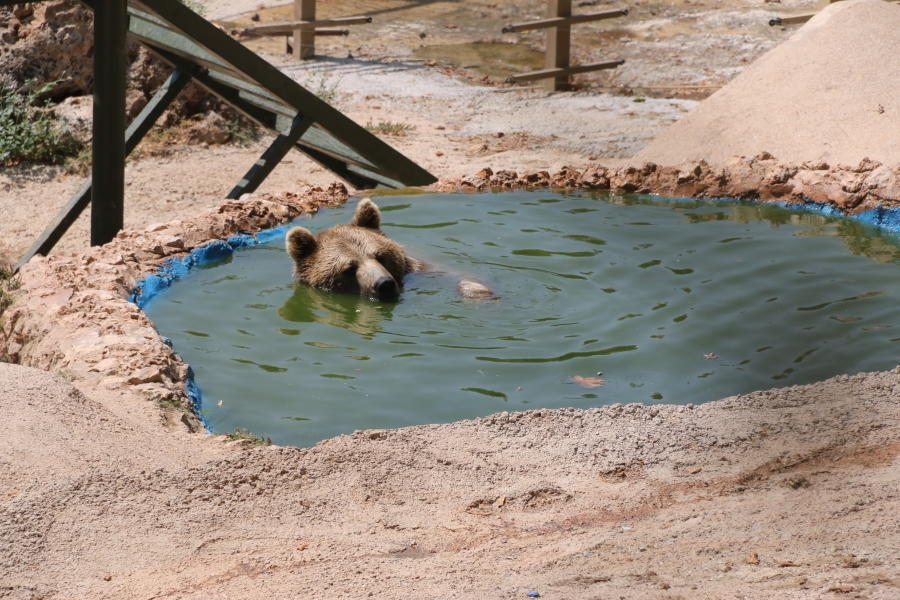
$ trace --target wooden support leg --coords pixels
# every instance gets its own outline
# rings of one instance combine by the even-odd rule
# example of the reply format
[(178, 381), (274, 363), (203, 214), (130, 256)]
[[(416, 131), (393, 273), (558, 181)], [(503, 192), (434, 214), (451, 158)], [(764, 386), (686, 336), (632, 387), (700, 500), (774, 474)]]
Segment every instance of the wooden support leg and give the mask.
[[(91, 203), (92, 193), (92, 177), (88, 177), (84, 184), (69, 200), (15, 265), (15, 271), (25, 264), (36, 254), (46, 255), (62, 237), (83, 211)], [(130, 154), (164, 111), (183, 89), (192, 78), (177, 69), (162, 86), (129, 127), (125, 134), (125, 154)]]
[(288, 134), (280, 134), (232, 191), (228, 194), (227, 199), (238, 199), (242, 194), (254, 192), (258, 187), (302, 136), (305, 131), (312, 125), (312, 120), (305, 118), (302, 114), (298, 114), (294, 119)]
[[(562, 68), (568, 68), (570, 59), (570, 44), (571, 30), (570, 26), (560, 26), (547, 29), (546, 37), (546, 60), (545, 69)], [(571, 0), (548, 0), (547, 18), (566, 17), (571, 16)], [(545, 85), (547, 91), (563, 91), (569, 89), (568, 76), (562, 76), (546, 80)]]
[[(300, 60), (310, 60), (315, 58), (315, 29), (309, 29), (307, 30), (294, 30), (293, 53), (294, 57)], [(295, 20), (300, 21), (316, 21), (316, 0), (295, 0), (294, 11)]]
[(92, 168), (94, 182), (91, 218), (91, 245), (101, 245), (111, 241), (122, 228), (124, 219), (125, 120), (126, 74), (126, 40), (127, 18), (126, 4), (124, 0), (94, 0), (94, 84)]

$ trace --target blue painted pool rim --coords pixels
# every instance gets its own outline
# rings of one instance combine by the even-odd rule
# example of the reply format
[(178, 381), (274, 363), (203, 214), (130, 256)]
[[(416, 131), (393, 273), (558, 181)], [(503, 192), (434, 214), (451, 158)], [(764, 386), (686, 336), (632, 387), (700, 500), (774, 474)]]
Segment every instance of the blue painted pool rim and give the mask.
[[(285, 233), (294, 226), (289, 222), (269, 229), (262, 230), (255, 234), (242, 234), (212, 241), (192, 250), (184, 256), (167, 259), (151, 274), (137, 281), (129, 299), (140, 308), (146, 306), (148, 302), (194, 268), (204, 263), (222, 260), (238, 249), (265, 243)], [(764, 202), (731, 198), (675, 198), (665, 197), (669, 200), (679, 200), (763, 204), (775, 205), (794, 210), (816, 213), (829, 217), (840, 217), (855, 220), (888, 232), (900, 234), (900, 208), (885, 208), (880, 205), (874, 209), (850, 215), (831, 204), (804, 199), (804, 203), (774, 202)], [(194, 379), (193, 371), (189, 366), (185, 386), (185, 391), (192, 404), (194, 413), (208, 431), (209, 427), (202, 415), (202, 394)]]

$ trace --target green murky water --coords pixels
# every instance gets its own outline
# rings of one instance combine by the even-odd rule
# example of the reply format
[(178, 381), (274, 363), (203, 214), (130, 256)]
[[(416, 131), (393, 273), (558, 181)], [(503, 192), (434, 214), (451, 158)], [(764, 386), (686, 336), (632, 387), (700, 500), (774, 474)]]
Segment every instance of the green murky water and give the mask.
[(413, 54), (421, 58), (450, 63), (456, 66), (474, 70), (488, 76), (503, 79), (511, 74), (537, 70), (544, 67), (545, 57), (544, 53), (531, 50), (527, 45), (517, 44), (482, 42), (427, 46), (413, 50)]
[[(294, 285), (283, 239), (237, 252), (224, 262), (196, 270), (149, 303), (147, 313), (195, 371), (209, 425), (215, 432), (246, 428), (282, 444), (310, 445), (322, 439), (354, 430), (452, 421), (509, 410), (638, 402), (700, 403), (754, 390), (812, 382), (838, 374), (895, 367), (900, 346), (900, 251), (893, 239), (857, 223), (763, 205), (674, 201), (521, 191), (501, 194), (380, 197), (385, 231), (418, 258), (454, 274), (434, 272), (409, 276), (399, 303), (379, 303)], [(454, 289), (460, 275), (481, 278), (500, 295), (496, 301), (476, 303), (458, 298)], [(315, 231), (350, 220), (355, 204), (320, 213), (302, 224)]]

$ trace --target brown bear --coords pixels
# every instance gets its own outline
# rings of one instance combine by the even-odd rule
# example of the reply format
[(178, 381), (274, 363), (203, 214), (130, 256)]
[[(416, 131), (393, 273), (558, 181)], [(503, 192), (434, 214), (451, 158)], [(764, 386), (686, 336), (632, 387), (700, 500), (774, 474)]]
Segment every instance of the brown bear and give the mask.
[[(380, 209), (367, 197), (358, 204), (353, 218), (349, 224), (340, 224), (314, 235), (301, 226), (290, 230), (286, 238), (287, 250), (294, 262), (294, 275), (297, 280), (328, 290), (355, 292), (365, 297), (380, 300), (392, 300), (398, 297), (404, 275), (427, 268), (423, 263), (407, 255), (403, 247), (389, 239), (380, 229), (381, 219)], [(464, 296), (471, 298), (485, 298), (493, 296), (491, 290), (479, 282), (464, 278), (456, 289)]]

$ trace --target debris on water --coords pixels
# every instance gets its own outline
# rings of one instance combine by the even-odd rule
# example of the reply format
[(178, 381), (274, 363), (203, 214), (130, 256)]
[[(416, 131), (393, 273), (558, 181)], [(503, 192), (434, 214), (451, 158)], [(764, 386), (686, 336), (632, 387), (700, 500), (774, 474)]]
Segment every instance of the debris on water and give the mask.
[(602, 371), (598, 371), (597, 374), (598, 378), (599, 377), (603, 375), (603, 372)]
[(218, 401), (217, 406), (223, 406), (224, 402), (225, 401), (222, 400)]
[(710, 354), (705, 354), (703, 355), (705, 359), (718, 359), (719, 357), (713, 353), (708, 353)]
[(521, 391), (522, 389), (522, 387), (518, 387), (517, 386), (516, 391)]
[(603, 387), (605, 380), (594, 377), (582, 377), (577, 375), (569, 378), (572, 382), (576, 383), (585, 388), (592, 388)]

